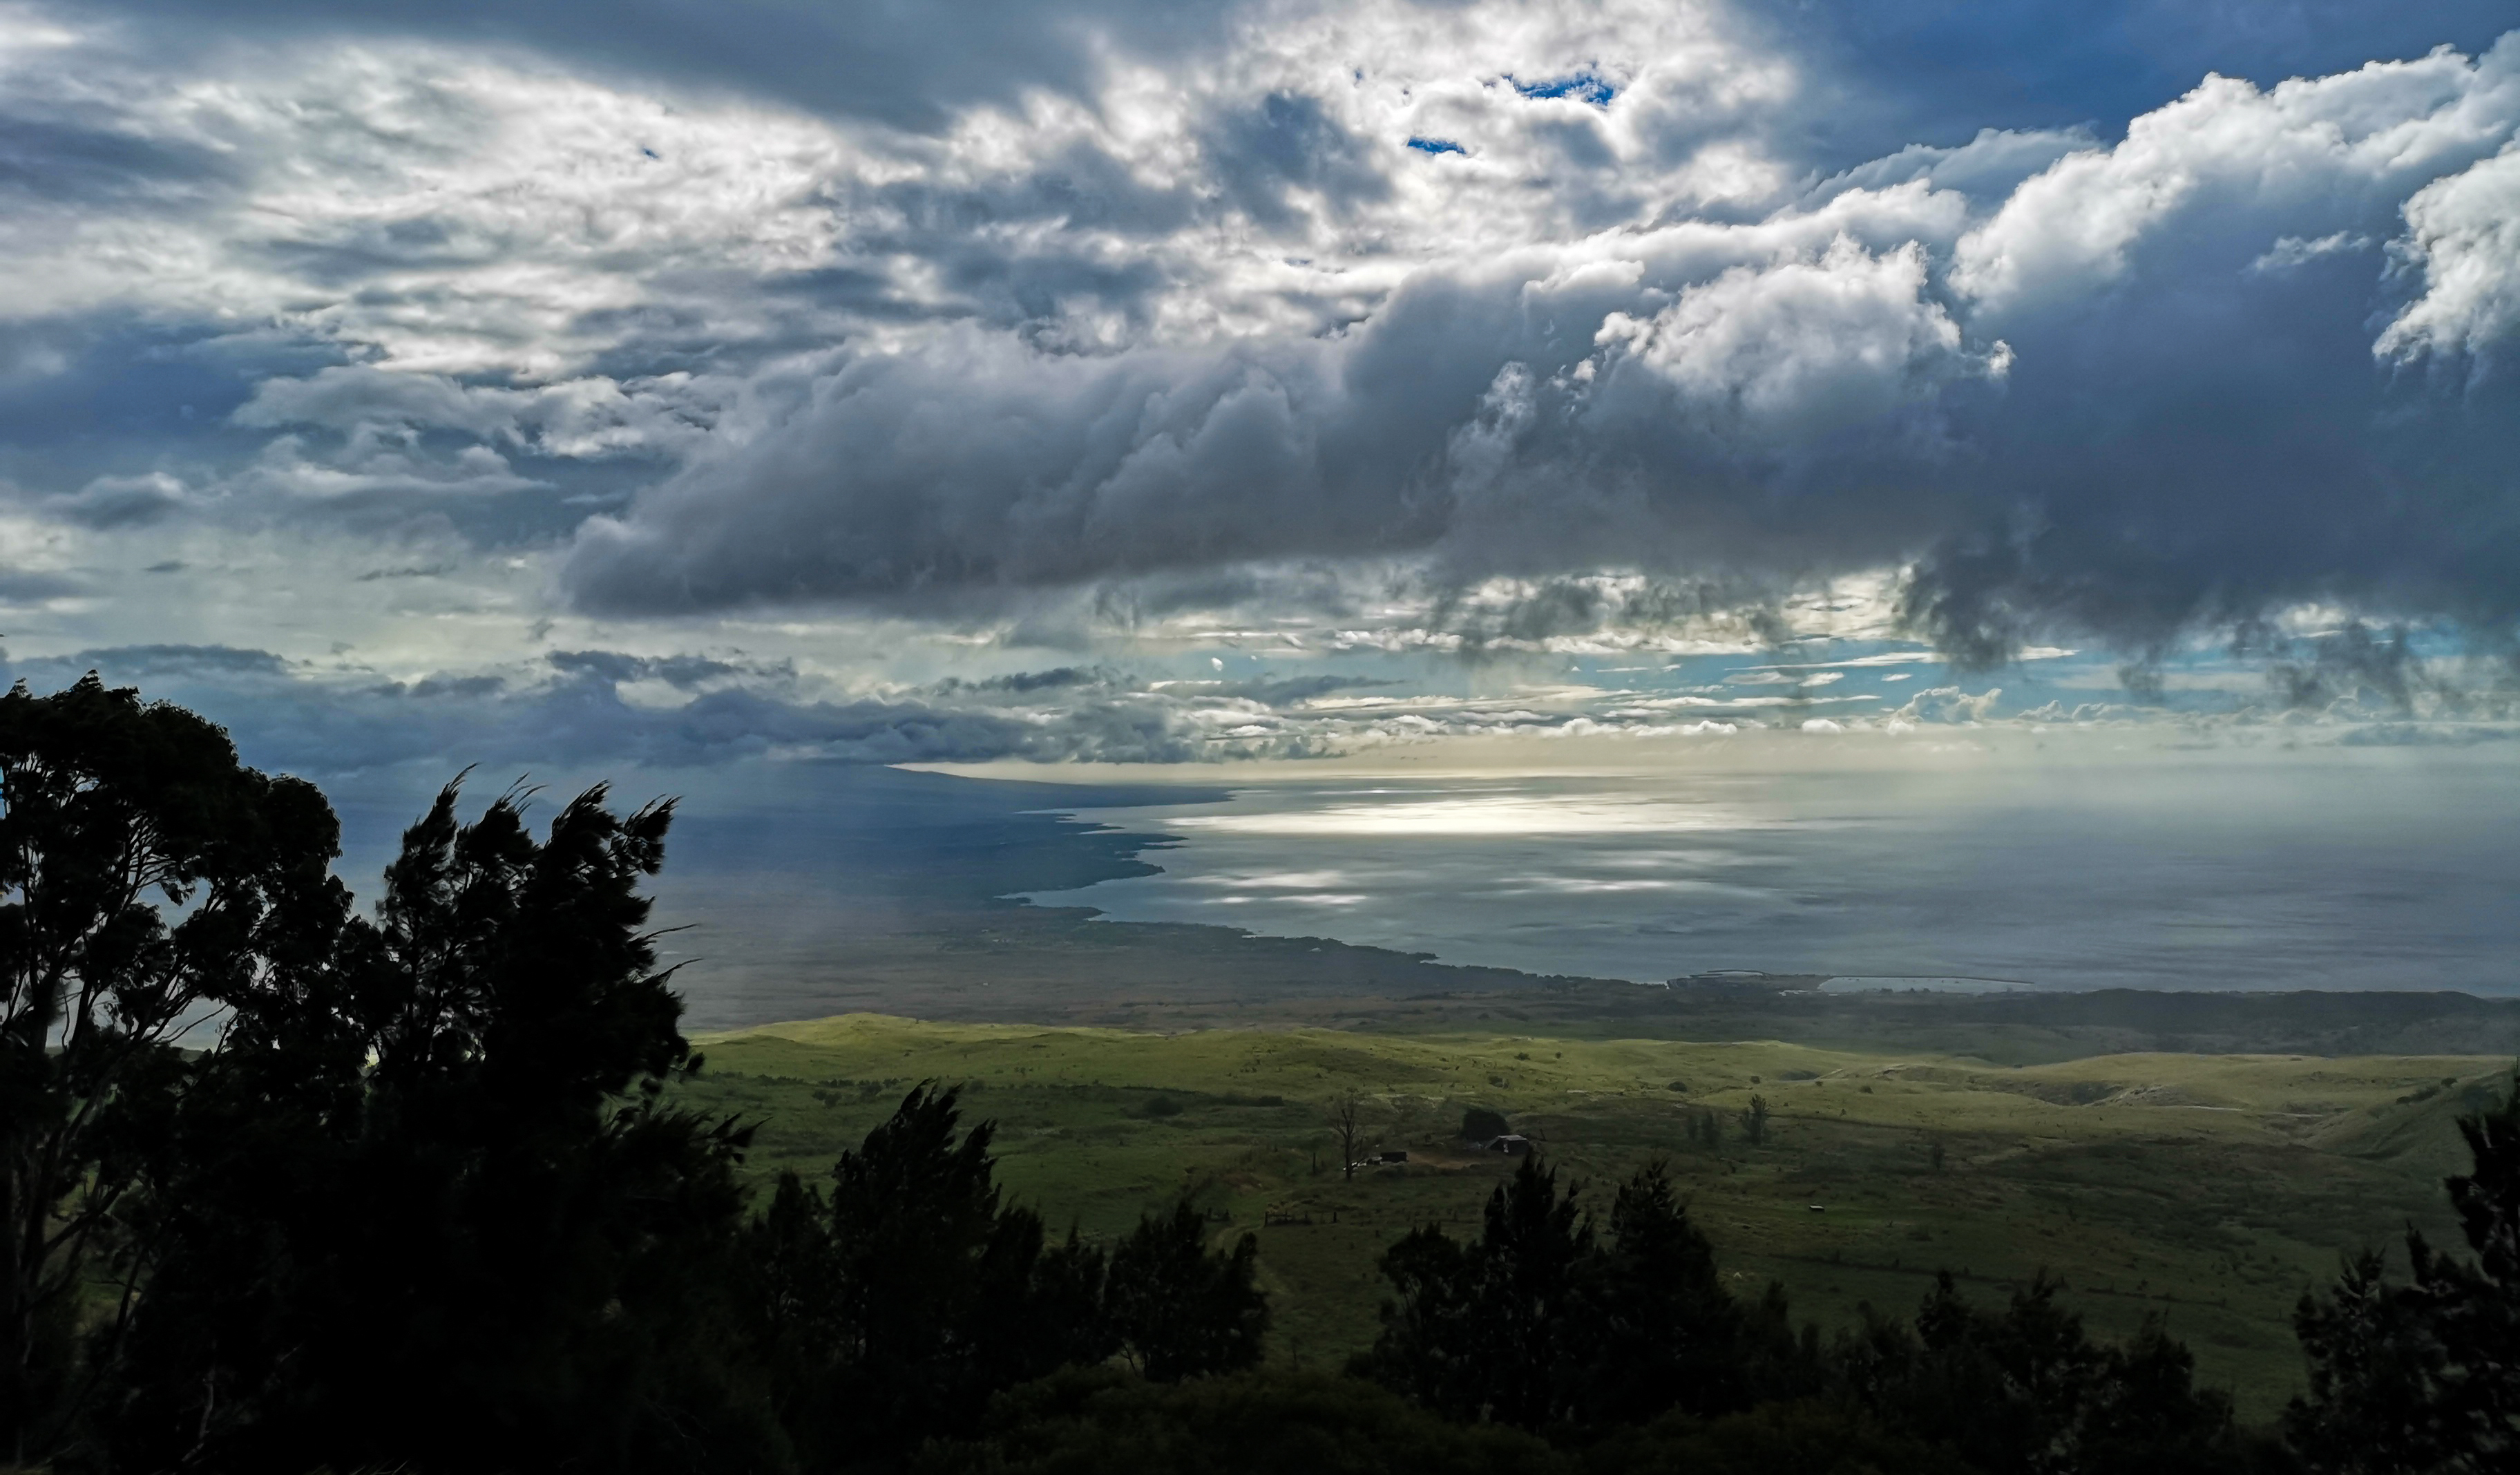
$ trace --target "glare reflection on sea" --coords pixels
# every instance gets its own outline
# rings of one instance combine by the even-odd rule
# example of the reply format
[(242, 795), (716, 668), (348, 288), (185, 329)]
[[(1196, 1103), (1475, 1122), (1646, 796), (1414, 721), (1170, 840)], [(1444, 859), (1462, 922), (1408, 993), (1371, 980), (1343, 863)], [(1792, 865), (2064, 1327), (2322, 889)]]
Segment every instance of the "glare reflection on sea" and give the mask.
[(1551, 772), (1397, 763), (1377, 772), (1286, 765), (1237, 774), (1235, 796), (1221, 803), (1088, 812), (1085, 817), (1181, 836), (1178, 847), (1149, 855), (1164, 873), (1035, 897), (1044, 904), (1097, 906), (1112, 920), (1211, 922), (1433, 954), (1442, 961), (1649, 981), (1717, 967), (1924, 980), (2021, 980), (2044, 987), (2369, 988), (2520, 992), (2520, 763), (2503, 750), (2426, 753), (2368, 749), (2116, 750), (2095, 742), (1836, 761), (1806, 751), (1636, 754), (1617, 766)]

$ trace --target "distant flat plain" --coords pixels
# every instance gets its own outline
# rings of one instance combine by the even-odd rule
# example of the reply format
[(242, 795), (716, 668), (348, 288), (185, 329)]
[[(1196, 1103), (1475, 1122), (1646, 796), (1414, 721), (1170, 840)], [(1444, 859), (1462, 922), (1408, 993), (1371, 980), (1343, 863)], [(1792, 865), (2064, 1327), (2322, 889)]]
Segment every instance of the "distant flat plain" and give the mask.
[[(2204, 1380), (2232, 1390), (2246, 1417), (2269, 1418), (2300, 1382), (2288, 1318), (2299, 1295), (2332, 1275), (2340, 1252), (2416, 1224), (2454, 1242), (2437, 1182), (2459, 1161), (2452, 1118), (2495, 1088), (2507, 1057), (2101, 1054), (2038, 1066), (1998, 1066), (1976, 1056), (1783, 1043), (1576, 1038), (1537, 1030), (1385, 1033), (1359, 1030), (1214, 1029), (1182, 1033), (935, 1023), (861, 1015), (704, 1037), (709, 1065), (682, 1098), (762, 1123), (749, 1171), (827, 1177), (832, 1162), (921, 1079), (966, 1085), (968, 1119), (995, 1121), (1002, 1181), (1051, 1224), (1103, 1239), (1184, 1196), (1212, 1214), (1218, 1239), (1253, 1230), (1277, 1316), (1273, 1359), (1332, 1366), (1372, 1341), (1383, 1289), (1373, 1260), (1396, 1236), (1424, 1222), (1466, 1235), (1508, 1165), (1457, 1139), (1464, 1107), (1501, 1108), (1603, 1208), (1610, 1184), (1655, 1157), (1669, 1161), (1728, 1277), (1745, 1295), (1781, 1281), (1801, 1318), (1844, 1327), (1863, 1304), (1911, 1316), (1936, 1271), (1950, 1269), (1973, 1297), (2000, 1298), (2043, 1268), (2065, 1280), (2070, 1307), (2114, 1335), (2156, 1314), (2194, 1350)], [(1370, 1147), (1406, 1149), (1410, 1162), (1342, 1178), (1322, 1103), (1351, 1088), (1369, 1096)], [(1755, 1094), (1772, 1107), (1769, 1141), (1751, 1146), (1736, 1120)], [(1691, 1141), (1684, 1120), (1712, 1112), (1726, 1118), (1721, 1146)]]

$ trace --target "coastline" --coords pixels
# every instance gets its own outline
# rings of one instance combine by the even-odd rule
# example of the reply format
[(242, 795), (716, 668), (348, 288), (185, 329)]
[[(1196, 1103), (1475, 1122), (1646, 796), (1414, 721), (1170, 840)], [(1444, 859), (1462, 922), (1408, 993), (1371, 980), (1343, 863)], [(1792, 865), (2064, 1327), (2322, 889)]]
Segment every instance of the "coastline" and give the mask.
[(2451, 992), (2057, 990), (1961, 993), (1887, 988), (1799, 991), (1657, 985), (1433, 961), (1432, 956), (1312, 936), (1269, 936), (1220, 924), (1108, 920), (1093, 906), (1043, 906), (1017, 894), (1075, 889), (1102, 877), (1152, 874), (1175, 835), (1073, 818), (1073, 813), (1206, 801), (1220, 792), (1173, 785), (1062, 785), (870, 768), (822, 777), (817, 806), (775, 812), (753, 805), (687, 811), (659, 887), (658, 924), (698, 926), (665, 939), (669, 962), (685, 961), (686, 1029), (698, 1034), (861, 1012), (942, 1021), (1094, 1025), (1144, 1030), (1319, 1027), (1408, 1034), (1503, 1029), (1573, 1037), (1771, 1041), (1955, 1051), (2008, 1065), (2133, 1051), (2353, 1054), (2452, 1050), (2520, 1053), (2520, 1002)]

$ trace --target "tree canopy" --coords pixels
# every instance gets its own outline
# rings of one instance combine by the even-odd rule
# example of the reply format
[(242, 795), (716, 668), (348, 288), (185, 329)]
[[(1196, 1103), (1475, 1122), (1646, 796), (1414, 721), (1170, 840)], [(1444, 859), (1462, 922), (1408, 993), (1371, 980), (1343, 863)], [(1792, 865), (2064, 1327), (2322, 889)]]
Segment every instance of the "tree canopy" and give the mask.
[(2520, 1467), (2520, 1073), (2498, 1103), (2458, 1119), (2473, 1167), (2445, 1183), (2473, 1261), (2436, 1250), (2418, 1230), (2404, 1238), (2409, 1278), (2394, 1282), (2376, 1248), (2350, 1256), (2331, 1294), (2303, 1298), (2296, 1324), (2309, 1363), (2309, 1390), (2288, 1411), (2285, 1425), (2313, 1470), (2324, 1475), (2475, 1475)]

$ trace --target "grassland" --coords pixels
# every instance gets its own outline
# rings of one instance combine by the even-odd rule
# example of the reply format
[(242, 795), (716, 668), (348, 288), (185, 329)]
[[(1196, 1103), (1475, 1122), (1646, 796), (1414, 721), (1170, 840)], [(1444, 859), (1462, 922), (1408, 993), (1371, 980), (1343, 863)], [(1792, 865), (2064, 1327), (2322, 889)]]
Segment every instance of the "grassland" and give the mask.
[[(1407, 1228), (1432, 1220), (1466, 1234), (1507, 1165), (1455, 1137), (1466, 1105), (1498, 1107), (1603, 1203), (1608, 1184), (1655, 1156), (1669, 1158), (1729, 1276), (1753, 1293), (1773, 1277), (1787, 1286), (1799, 1317), (1844, 1325), (1863, 1302), (1906, 1314), (1940, 1269), (1992, 1298), (2043, 1268), (2063, 1277), (2091, 1324), (2115, 1334), (2157, 1313), (2195, 1350), (2203, 1377), (2233, 1392), (2245, 1416), (2267, 1417), (2295, 1387), (2300, 1368), (2287, 1319), (2300, 1293), (2332, 1275), (2340, 1250), (2389, 1237), (2410, 1222), (2452, 1239), (2438, 1180), (2462, 1164), (2452, 1118), (2494, 1087), (2503, 1056), (2104, 1054), (2040, 1064), (1788, 1043), (1306, 1029), (1214, 1029), (1173, 1033), (1005, 1024), (949, 1024), (863, 1014), (704, 1037), (709, 1068), (679, 1091), (688, 1102), (761, 1122), (748, 1172), (822, 1175), (919, 1080), (967, 1083), (968, 1117), (996, 1121), (1001, 1183), (1058, 1229), (1107, 1237), (1185, 1194), (1212, 1215), (1220, 1236), (1254, 1230), (1278, 1317), (1273, 1359), (1334, 1366), (1372, 1338), (1381, 1292), (1374, 1258)], [(1406, 1149), (1409, 1163), (1342, 1177), (1322, 1103), (1351, 1088), (1370, 1095), (1374, 1148)], [(1765, 1144), (1744, 1142), (1736, 1117), (1757, 1094), (1773, 1111)], [(1691, 1143), (1684, 1123), (1710, 1112), (1728, 1118), (1719, 1148)]]

